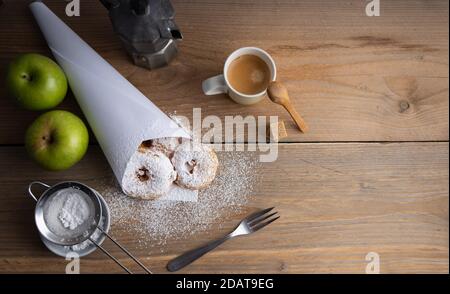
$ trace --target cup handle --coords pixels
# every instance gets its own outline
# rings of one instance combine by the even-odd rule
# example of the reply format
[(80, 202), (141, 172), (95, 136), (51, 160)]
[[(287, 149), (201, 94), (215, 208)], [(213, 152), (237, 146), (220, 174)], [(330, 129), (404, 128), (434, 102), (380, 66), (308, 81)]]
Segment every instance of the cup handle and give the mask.
[(205, 95), (213, 95), (227, 93), (227, 89), (228, 89), (226, 85), (224, 75), (222, 74), (210, 78), (202, 82), (202, 88)]

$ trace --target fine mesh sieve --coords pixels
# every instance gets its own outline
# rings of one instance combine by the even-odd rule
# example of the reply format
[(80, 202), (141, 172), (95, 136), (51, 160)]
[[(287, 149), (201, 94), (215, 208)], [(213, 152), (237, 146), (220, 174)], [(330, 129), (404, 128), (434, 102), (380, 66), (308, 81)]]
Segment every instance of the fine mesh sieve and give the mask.
[[(102, 215), (102, 206), (99, 198), (94, 190), (87, 186), (81, 183), (72, 181), (62, 182), (52, 186), (46, 184), (38, 181), (33, 181), (28, 187), (28, 194), (36, 201), (35, 216), (36, 225), (41, 235), (49, 241), (56, 244), (66, 246), (72, 246), (83, 242), (89, 240), (98, 248), (125, 270), (129, 273), (133, 273), (122, 264), (104, 248), (95, 241), (91, 237), (97, 229), (109, 239), (148, 273), (151, 274), (151, 271), (149, 270), (121, 245), (99, 226)], [(85, 220), (85, 225), (82, 230), (75, 231), (69, 235), (65, 234), (59, 234), (50, 228), (45, 218), (46, 210), (50, 208), (47, 204), (52, 197), (56, 197), (55, 194), (64, 189), (75, 189), (82, 192), (88, 202), (89, 207), (92, 208), (91, 212), (87, 220)], [(38, 199), (33, 193), (31, 188), (35, 185), (40, 185), (47, 188)]]
[[(97, 196), (93, 191), (93, 190), (82, 184), (74, 182), (63, 182), (50, 187), (37, 199), (34, 197), (37, 202), (35, 210), (35, 220), (38, 230), (45, 238), (54, 243), (59, 245), (70, 246), (78, 244), (88, 239), (96, 230), (102, 216), (102, 210), (100, 202)], [(84, 231), (77, 231), (73, 230), (70, 236), (58, 234), (48, 226), (48, 222), (45, 217), (46, 212), (49, 208), (48, 202), (52, 199), (57, 192), (69, 188), (79, 190), (88, 196), (87, 200), (90, 201), (89, 205), (93, 207), (94, 214), (90, 213), (90, 217), (85, 221), (89, 224)]]

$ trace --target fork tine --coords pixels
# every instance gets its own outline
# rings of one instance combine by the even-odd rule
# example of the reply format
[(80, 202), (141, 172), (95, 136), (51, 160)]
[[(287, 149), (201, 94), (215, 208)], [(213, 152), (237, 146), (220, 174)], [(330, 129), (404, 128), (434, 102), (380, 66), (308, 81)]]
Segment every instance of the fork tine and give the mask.
[(265, 209), (264, 210), (258, 211), (252, 214), (244, 219), (247, 223), (252, 221), (261, 216), (271, 211), (271, 210), (275, 208), (273, 207)]
[(279, 216), (277, 217), (276, 217), (265, 222), (261, 223), (258, 224), (252, 227), (251, 228), (252, 231), (255, 232), (268, 225), (276, 220), (280, 218), (280, 216)]
[(261, 215), (260, 217), (256, 218), (253, 220), (249, 222), (248, 223), (249, 226), (255, 225), (262, 222), (263, 221), (275, 215), (276, 213), (277, 215), (277, 212), (273, 212), (275, 213), (272, 213), (268, 215)]

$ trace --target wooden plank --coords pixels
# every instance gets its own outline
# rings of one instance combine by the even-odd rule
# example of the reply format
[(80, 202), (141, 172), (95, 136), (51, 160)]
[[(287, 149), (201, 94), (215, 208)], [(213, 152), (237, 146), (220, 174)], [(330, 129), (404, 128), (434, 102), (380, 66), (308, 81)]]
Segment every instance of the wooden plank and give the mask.
[[(177, 13), (176, 20), (186, 38), (180, 46), (180, 54), (171, 66), (151, 72), (134, 66), (130, 62), (113, 32), (106, 13), (98, 1), (83, 1), (80, 16), (70, 18), (64, 15), (64, 1), (46, 1), (51, 8), (118, 70), (165, 111), (191, 116), (193, 107), (201, 107), (204, 116), (212, 114), (222, 117), (229, 115), (277, 115), (287, 121), (288, 141), (448, 141), (449, 104), (448, 83), (448, 1), (433, 0), (427, 1), (411, 0), (383, 1), (381, 17), (367, 17), (364, 12), (365, 1), (355, 0), (343, 2), (330, 0), (286, 1), (259, 0), (245, 1), (176, 1), (174, 5)], [(280, 79), (286, 83), (296, 106), (309, 123), (312, 131), (304, 135), (297, 131), (287, 115), (280, 108), (266, 101), (250, 107), (243, 107), (232, 102), (224, 96), (206, 97), (201, 93), (201, 81), (220, 72), (225, 57), (236, 48), (249, 45), (262, 47), (272, 54), (278, 65)], [(50, 53), (26, 5), (27, 1), (6, 0), (0, 12), (0, 80), (4, 80), (4, 70), (11, 59), (19, 53), (29, 52)], [(24, 129), (38, 114), (18, 109), (7, 99), (4, 83), (0, 83), (0, 144), (22, 144)], [(61, 107), (80, 113), (71, 94)]]
[[(164, 274), (166, 262), (182, 252), (220, 235), (232, 228), (243, 215), (258, 208), (276, 206), (281, 215), (280, 220), (252, 236), (231, 241), (182, 271), (189, 273), (364, 273), (366, 253), (376, 251), (381, 257), (381, 273), (448, 273), (449, 231), (448, 196), (449, 172), (448, 143), (410, 143), (280, 144), (278, 161), (260, 165), (254, 172), (261, 175), (261, 181), (243, 212), (227, 217), (207, 230), (181, 240), (168, 241), (166, 246), (147, 245), (142, 248), (130, 232), (113, 229), (114, 235), (156, 272)], [(100, 149), (91, 147), (86, 157), (70, 171), (56, 173), (43, 171), (30, 162), (22, 147), (0, 147), (0, 272), (64, 272), (66, 261), (49, 253), (40, 242), (33, 223), (33, 202), (26, 194), (26, 185), (34, 179), (52, 183), (67, 180), (79, 180), (97, 188), (100, 181), (113, 177)], [(119, 268), (98, 251), (81, 261), (81, 272), (122, 272)], [(109, 246), (114, 254), (119, 254), (123, 262), (131, 265), (113, 246)]]

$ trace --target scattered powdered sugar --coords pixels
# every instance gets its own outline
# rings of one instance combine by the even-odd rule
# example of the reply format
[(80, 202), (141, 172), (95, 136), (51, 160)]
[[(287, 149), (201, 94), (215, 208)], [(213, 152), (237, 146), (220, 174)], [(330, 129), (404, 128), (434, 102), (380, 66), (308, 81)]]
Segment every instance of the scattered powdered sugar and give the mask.
[(161, 200), (150, 201), (134, 199), (123, 194), (120, 188), (113, 178), (109, 180), (95, 185), (96, 189), (105, 199), (111, 211), (112, 234), (122, 231), (130, 232), (142, 247), (155, 247), (164, 245), (171, 240), (184, 239), (188, 237), (205, 231), (214, 224), (221, 223), (217, 221), (240, 213), (247, 203), (252, 192), (258, 181), (257, 170), (258, 161), (256, 155), (250, 152), (218, 152), (219, 166), (216, 177), (208, 188), (199, 192), (198, 202), (185, 202)]

